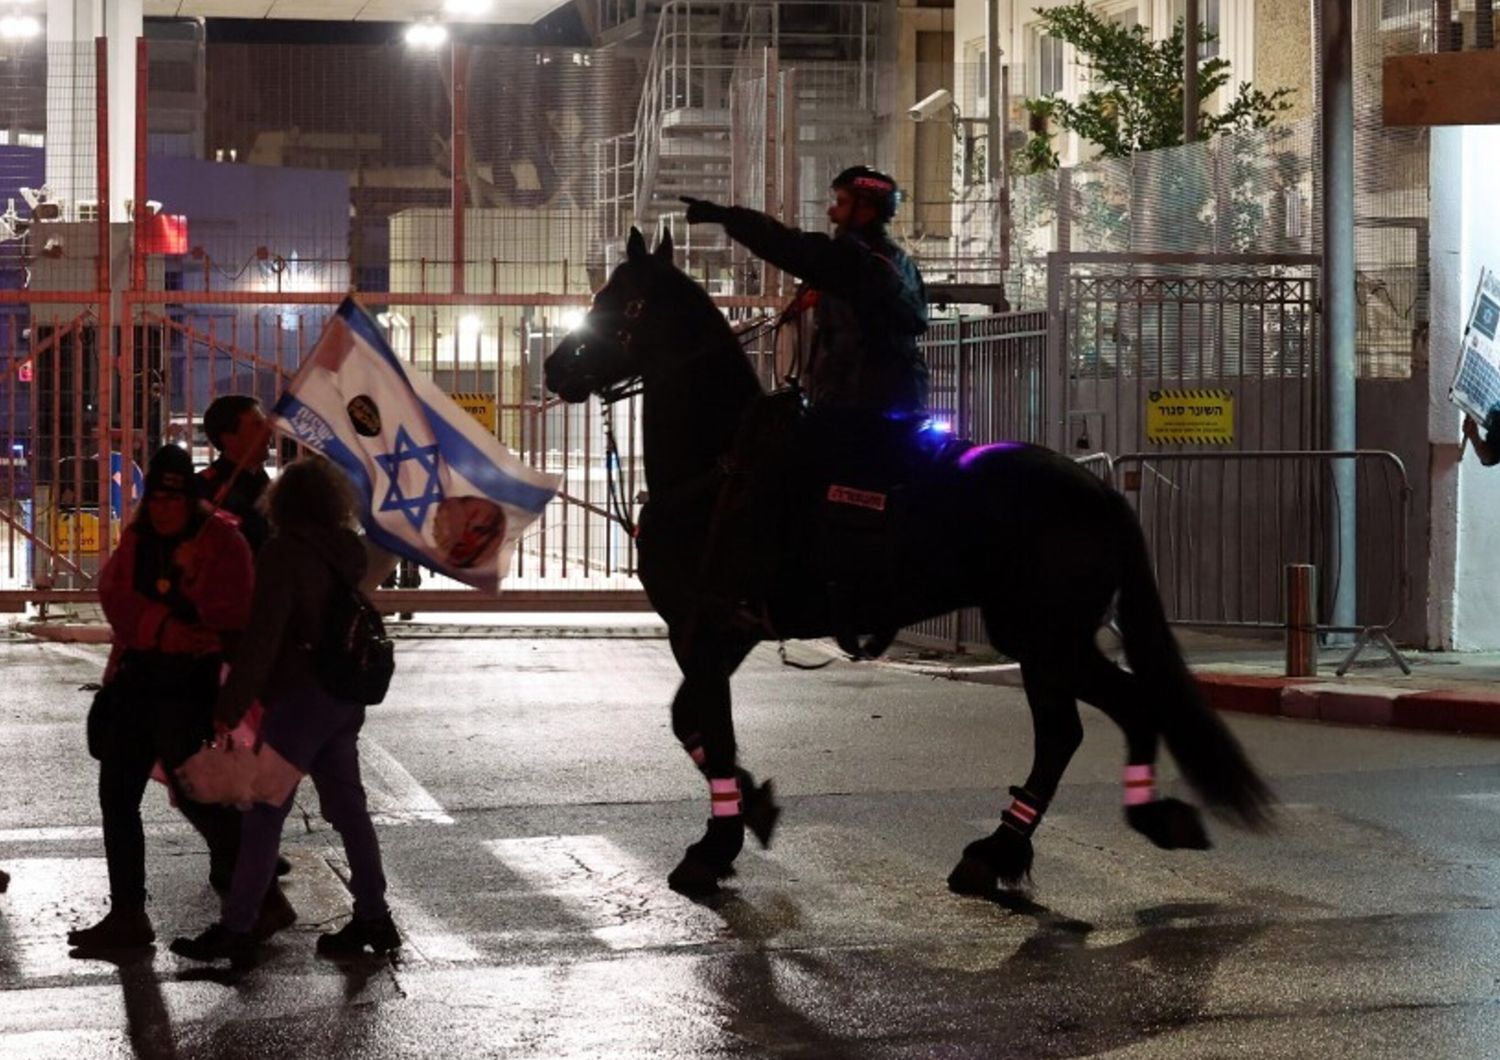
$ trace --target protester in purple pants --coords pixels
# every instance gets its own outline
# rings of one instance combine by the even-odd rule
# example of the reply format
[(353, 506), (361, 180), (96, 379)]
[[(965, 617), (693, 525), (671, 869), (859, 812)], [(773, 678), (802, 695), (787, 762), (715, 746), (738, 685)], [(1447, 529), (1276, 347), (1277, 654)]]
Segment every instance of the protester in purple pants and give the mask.
[[(216, 724), (231, 729), (257, 697), (267, 708), (261, 738), (289, 761), (313, 778), (323, 815), (341, 836), (349, 868), (355, 916), (342, 930), (319, 937), (318, 953), (332, 957), (388, 952), (401, 944), (384, 898), (386, 886), (379, 844), (368, 810), (359, 769), (357, 743), (366, 708), (325, 692), (315, 667), (314, 646), (321, 642), (335, 591), (360, 583), (367, 559), (361, 540), (352, 530), (353, 499), (343, 474), (320, 457), (306, 457), (287, 467), (268, 492), (268, 510), (272, 534), (257, 555), (255, 588), (248, 628), (231, 660), (230, 675), (214, 706)], [(195, 938), (174, 940), (171, 951), (194, 960), (213, 961), (228, 958), (236, 969), (254, 965), (258, 946), (251, 931), (262, 897), (272, 884), (282, 829), (296, 792), (278, 806), (256, 804), (244, 814), (239, 856), (220, 920)]]

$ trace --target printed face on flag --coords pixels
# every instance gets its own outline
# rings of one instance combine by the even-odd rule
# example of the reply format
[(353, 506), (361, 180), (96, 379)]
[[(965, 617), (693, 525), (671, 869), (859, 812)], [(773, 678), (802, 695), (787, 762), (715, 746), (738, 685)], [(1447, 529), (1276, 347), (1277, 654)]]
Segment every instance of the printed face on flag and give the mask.
[(561, 476), (543, 474), (526, 466), (425, 376), (398, 361), (377, 325), (357, 303), (347, 299), (276, 407), (277, 427), (335, 462), (348, 474), (360, 499), (362, 524), (375, 544), (478, 588), (497, 589), (521, 534), (557, 491)]

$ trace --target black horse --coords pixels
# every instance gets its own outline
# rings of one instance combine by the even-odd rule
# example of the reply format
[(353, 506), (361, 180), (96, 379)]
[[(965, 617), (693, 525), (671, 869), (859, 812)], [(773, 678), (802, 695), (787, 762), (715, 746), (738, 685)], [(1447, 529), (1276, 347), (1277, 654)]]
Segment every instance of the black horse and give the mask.
[[(1127, 739), (1126, 814), (1129, 825), (1165, 849), (1209, 846), (1197, 809), (1176, 799), (1155, 797), (1151, 769), (1162, 737), (1186, 779), (1209, 806), (1255, 828), (1268, 820), (1271, 795), (1233, 737), (1200, 700), (1165, 617), (1139, 526), (1124, 498), (1070, 460), (1040, 446), (1006, 443), (970, 449), (955, 459), (936, 463), (910, 487), (912, 512), (900, 529), (884, 615), (904, 625), (966, 607), (979, 607), (994, 648), (1019, 663), (1035, 729), (1034, 766), (994, 834), (970, 844), (947, 882), (956, 893), (986, 895), (1027, 878), (1033, 858), (1030, 836), (1082, 738), (1078, 698), (1095, 705), (1121, 727)], [(744, 815), (711, 818), (706, 836), (689, 847), (668, 882), (683, 894), (711, 894), (732, 871), (747, 827), (767, 845), (778, 813), (771, 791), (738, 766), (729, 679), (762, 635), (700, 620), (699, 583), (725, 464), (742, 417), (763, 388), (723, 315), (702, 288), (673, 264), (670, 235), (651, 253), (639, 231), (631, 230), (626, 257), (597, 294), (584, 324), (551, 353), (545, 364), (547, 388), (570, 403), (613, 394), (627, 381), (640, 380), (645, 474), (649, 499), (640, 518), (639, 573), (651, 602), (666, 621), (683, 680), (671, 706), (674, 732), (708, 778), (739, 778)], [(767, 608), (778, 635), (789, 638), (828, 636), (834, 620), (814, 549), (789, 549), (768, 592)], [(1102, 655), (1094, 639), (1114, 601), (1129, 672)]]

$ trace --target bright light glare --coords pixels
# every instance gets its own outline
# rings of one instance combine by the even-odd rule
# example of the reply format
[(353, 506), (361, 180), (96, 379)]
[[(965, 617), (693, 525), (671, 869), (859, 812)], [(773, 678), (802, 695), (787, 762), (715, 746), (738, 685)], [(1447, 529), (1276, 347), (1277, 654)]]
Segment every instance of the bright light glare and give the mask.
[(481, 333), (482, 322), (479, 316), (474, 314), (466, 314), (458, 320), (458, 331), (461, 342), (470, 343)]
[(6, 16), (0, 19), (0, 38), (11, 40), (31, 39), (39, 35), (41, 28), (39, 21), (35, 17), (28, 15), (21, 16)]
[(586, 313), (583, 309), (571, 309), (563, 312), (558, 321), (565, 332), (570, 332), (577, 330), (585, 323)]
[(404, 38), (407, 44), (416, 47), (436, 48), (448, 40), (448, 31), (442, 24), (431, 22), (413, 23), (407, 30)]
[(479, 16), (487, 13), (491, 6), (491, 0), (445, 0), (443, 7), (446, 14), (458, 16)]

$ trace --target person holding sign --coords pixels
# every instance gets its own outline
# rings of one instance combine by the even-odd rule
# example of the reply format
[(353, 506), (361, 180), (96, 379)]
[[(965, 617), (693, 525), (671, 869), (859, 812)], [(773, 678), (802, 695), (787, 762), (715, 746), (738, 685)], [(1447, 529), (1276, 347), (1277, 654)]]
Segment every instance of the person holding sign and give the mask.
[(1482, 430), (1478, 422), (1470, 415), (1466, 415), (1463, 427), (1463, 436), (1471, 445), (1484, 466), (1492, 466), (1500, 462), (1500, 413), (1492, 411), (1487, 418), (1486, 427)]
[(1450, 400), (1465, 413), (1463, 436), (1474, 448), (1482, 463), (1488, 467), (1500, 461), (1500, 276), (1487, 268), (1481, 270), (1480, 280), (1463, 336), (1454, 379), (1449, 390)]

